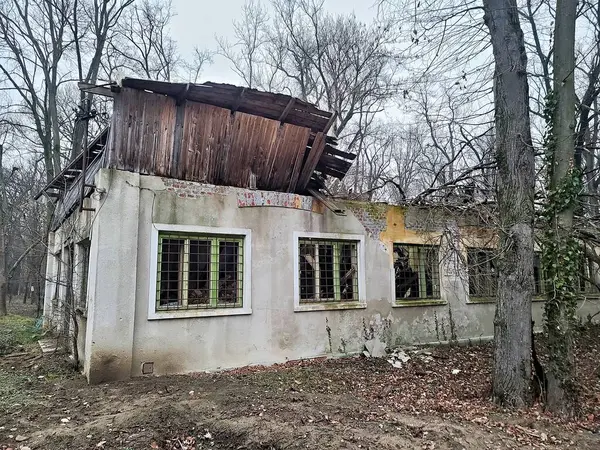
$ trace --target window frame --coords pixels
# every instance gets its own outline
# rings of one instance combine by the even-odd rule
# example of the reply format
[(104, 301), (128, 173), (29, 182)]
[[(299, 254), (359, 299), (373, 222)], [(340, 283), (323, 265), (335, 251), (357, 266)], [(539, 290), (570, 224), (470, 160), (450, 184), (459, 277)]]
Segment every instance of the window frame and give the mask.
[[(251, 229), (235, 228), (213, 227), (186, 225), (158, 224), (152, 224), (150, 252), (148, 311), (148, 320), (180, 318), (207, 317), (242, 315), (252, 314), (251, 303)], [(157, 308), (157, 290), (159, 243), (159, 235), (161, 233), (184, 233), (201, 238), (214, 238), (220, 236), (243, 240), (240, 245), (243, 246), (242, 273), (242, 306), (234, 307), (195, 308), (191, 309), (165, 309)]]
[[(407, 247), (409, 252), (409, 260), (413, 251), (418, 252), (419, 258), (426, 259), (426, 253), (420, 250), (432, 250), (436, 251), (437, 261), (437, 295), (426, 296), (426, 277), (422, 278), (421, 275), (425, 270), (425, 265), (419, 265), (418, 271), (419, 275), (419, 297), (398, 297), (396, 289), (396, 273), (395, 260), (392, 260), (392, 272), (393, 298), (396, 305), (404, 305), (438, 304), (445, 303), (442, 298), (442, 290), (441, 286), (442, 280), (442, 271), (440, 257), (441, 246), (439, 244), (417, 243), (410, 243), (394, 241), (392, 244), (392, 255), (396, 246)], [(425, 296), (421, 295), (421, 289), (425, 289)]]
[(579, 286), (579, 295), (585, 298), (589, 298), (594, 299), (600, 297), (600, 292), (594, 283), (587, 280), (593, 277), (592, 273), (592, 269), (591, 265), (596, 264), (588, 259), (584, 252), (582, 252), (582, 261), (580, 271), (580, 275), (578, 284)]
[(76, 273), (77, 283), (76, 302), (77, 308), (81, 309), (85, 314), (87, 310), (88, 296), (88, 290), (89, 268), (91, 249), (91, 240), (87, 237), (76, 244), (77, 262)]
[[(301, 232), (294, 232), (292, 242), (293, 268), (293, 278), (294, 312), (353, 309), (362, 309), (366, 308), (366, 303), (365, 288), (366, 284), (365, 275), (365, 264), (364, 235), (339, 233)], [(299, 246), (302, 239), (330, 240), (339, 243), (344, 241), (348, 241), (356, 244), (357, 248), (357, 296), (356, 300), (347, 301), (347, 300), (334, 301), (312, 302), (300, 301), (300, 251)]]
[[(533, 267), (534, 282), (533, 301), (545, 301), (546, 293), (546, 282), (543, 269), (542, 262), (542, 251), (538, 250), (534, 250), (534, 269)], [(538, 279), (537, 281), (535, 275), (536, 265), (536, 257), (538, 260)]]
[[(465, 254), (467, 281), (466, 285), (468, 294), (468, 303), (492, 303), (496, 302), (497, 298), (497, 291), (498, 287), (496, 278), (496, 290), (493, 295), (486, 296), (478, 295), (473, 295), (470, 288), (471, 284), (471, 273), (469, 261), (469, 251), (473, 251), (489, 253), (493, 253), (497, 251), (497, 249), (488, 247), (468, 246), (465, 249)], [(488, 263), (494, 259), (490, 258), (485, 261)], [(496, 276), (497, 278), (497, 268), (496, 270)]]

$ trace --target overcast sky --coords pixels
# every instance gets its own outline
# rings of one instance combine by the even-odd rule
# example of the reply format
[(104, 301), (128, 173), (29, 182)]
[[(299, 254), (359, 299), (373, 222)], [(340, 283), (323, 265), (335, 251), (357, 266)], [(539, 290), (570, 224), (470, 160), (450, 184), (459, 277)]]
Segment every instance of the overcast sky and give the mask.
[[(181, 53), (186, 57), (195, 46), (202, 48), (216, 49), (215, 35), (232, 38), (232, 20), (241, 18), (241, 10), (244, 0), (172, 0), (176, 15), (172, 21), (172, 36), (177, 40)], [(328, 12), (337, 13), (350, 13), (354, 12), (361, 21), (368, 22), (374, 17), (373, 0), (325, 0), (325, 7)], [(239, 80), (230, 68), (230, 64), (224, 58), (217, 56), (213, 64), (205, 69), (201, 76), (201, 81), (209, 81), (231, 83), (239, 83)], [(269, 1), (263, 0), (263, 4), (267, 5)]]

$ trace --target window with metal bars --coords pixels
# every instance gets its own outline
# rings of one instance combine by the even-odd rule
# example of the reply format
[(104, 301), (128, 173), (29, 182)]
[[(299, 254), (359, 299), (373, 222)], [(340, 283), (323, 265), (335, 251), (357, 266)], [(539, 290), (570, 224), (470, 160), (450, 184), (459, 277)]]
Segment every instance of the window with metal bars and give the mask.
[(79, 257), (80, 261), (78, 269), (79, 283), (79, 288), (78, 303), (79, 307), (86, 309), (87, 303), (87, 290), (89, 271), (90, 243), (90, 241), (86, 239), (78, 244)]
[(496, 252), (490, 249), (474, 248), (469, 248), (467, 251), (467, 259), (469, 283), (469, 296), (477, 298), (486, 298), (495, 297), (497, 292)]
[(394, 261), (395, 283), (395, 295), (397, 300), (401, 301), (405, 300), (436, 299), (440, 299), (439, 250), (439, 246), (403, 244), (397, 243), (393, 245)]
[(594, 282), (599, 269), (597, 265), (593, 262), (583, 255), (581, 259), (581, 267), (579, 281), (579, 286), (581, 294), (586, 294), (592, 296), (596, 296), (600, 295), (598, 288)]
[(156, 310), (233, 308), (242, 307), (243, 291), (243, 244), (244, 238), (239, 236), (213, 235), (160, 232), (158, 249)]
[(299, 268), (300, 304), (310, 303), (341, 302), (358, 301), (358, 242), (354, 241), (301, 238), (299, 242)]
[(544, 279), (541, 264), (541, 252), (534, 252), (534, 296), (542, 296), (545, 292)]

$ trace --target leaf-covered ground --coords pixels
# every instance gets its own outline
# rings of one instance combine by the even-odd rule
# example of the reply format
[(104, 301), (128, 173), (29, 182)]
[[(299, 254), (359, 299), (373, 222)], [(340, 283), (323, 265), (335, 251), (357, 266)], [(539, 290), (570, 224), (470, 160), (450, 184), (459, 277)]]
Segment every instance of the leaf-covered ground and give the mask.
[(545, 414), (539, 405), (525, 411), (513, 412), (499, 409), (489, 402), (491, 346), (437, 347), (416, 353), (407, 351), (411, 359), (399, 368), (394, 368), (384, 359), (353, 357), (331, 360), (315, 360), (268, 367), (253, 367), (215, 374), (147, 378), (89, 387), (83, 378), (66, 367), (63, 356), (39, 358), (39, 350), (29, 346), (26, 355), (0, 358), (0, 448), (63, 449), (301, 449), (502, 449), (509, 448), (600, 449), (600, 384), (599, 371), (600, 327), (585, 329), (578, 340), (577, 352), (582, 390), (582, 416), (578, 421), (565, 422)]

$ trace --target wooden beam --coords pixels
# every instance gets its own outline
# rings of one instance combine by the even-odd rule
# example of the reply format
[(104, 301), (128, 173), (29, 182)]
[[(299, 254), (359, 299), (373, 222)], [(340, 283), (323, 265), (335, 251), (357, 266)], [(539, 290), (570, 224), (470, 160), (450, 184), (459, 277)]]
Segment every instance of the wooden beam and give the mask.
[(109, 97), (114, 97), (116, 93), (112, 91), (110, 87), (102, 86), (98, 86), (90, 83), (78, 82), (78, 86), (80, 90), (98, 95)]
[(329, 130), (333, 124), (334, 124), (337, 117), (337, 113), (333, 113), (323, 130), (323, 134), (326, 136)]
[(279, 122), (283, 122), (289, 113), (293, 106), (296, 100), (293, 96), (289, 101), (279, 118)]
[(239, 94), (236, 98), (231, 108), (231, 112), (234, 113), (237, 111), (242, 101), (246, 91), (246, 87), (242, 88)]
[(173, 137), (173, 150), (170, 171), (171, 176), (175, 178), (180, 178), (182, 175), (179, 167), (181, 159), (183, 135), (185, 115), (186, 105), (186, 101), (184, 100), (177, 104)]
[(319, 131), (316, 136), (306, 161), (302, 170), (298, 181), (297, 188), (301, 191), (305, 190), (310, 180), (310, 178), (316, 167), (325, 147), (325, 134)]
[(341, 216), (346, 216), (346, 211), (340, 208), (332, 201), (320, 192), (314, 189), (310, 188), (307, 190), (310, 194), (322, 203), (335, 214)]
[(179, 105), (186, 100), (187, 97), (190, 89), (190, 83), (187, 83), (180, 93), (177, 97), (176, 99), (176, 103), (177, 107)]
[(327, 144), (325, 148), (324, 153), (341, 157), (348, 160), (352, 160), (356, 159), (357, 155), (352, 153), (343, 152), (328, 144)]

